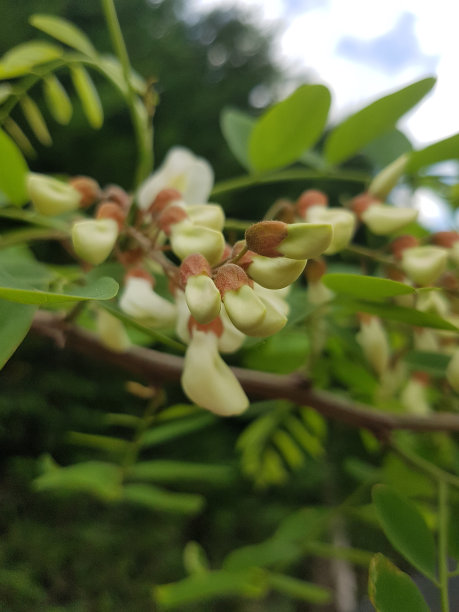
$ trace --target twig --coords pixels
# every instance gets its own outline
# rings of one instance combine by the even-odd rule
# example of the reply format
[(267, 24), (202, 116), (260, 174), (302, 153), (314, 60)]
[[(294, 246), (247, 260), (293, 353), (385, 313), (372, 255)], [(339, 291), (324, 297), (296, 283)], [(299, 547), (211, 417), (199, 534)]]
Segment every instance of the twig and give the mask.
[[(370, 406), (349, 401), (329, 392), (313, 389), (309, 380), (297, 374), (280, 375), (239, 368), (231, 368), (249, 397), (261, 399), (285, 399), (314, 409), (326, 417), (342, 422), (354, 427), (365, 428), (375, 433), (379, 438), (387, 440), (391, 431), (399, 429), (419, 432), (446, 431), (459, 432), (459, 415), (439, 412), (429, 417), (388, 413), (376, 410)], [(178, 382), (180, 379), (183, 368), (183, 358), (143, 347), (136, 347), (122, 353), (114, 352), (103, 345), (96, 336), (74, 325), (65, 325), (59, 316), (47, 311), (37, 311), (32, 326), (32, 331), (40, 336), (53, 337), (53, 330), (63, 329), (66, 339), (66, 348), (82, 353), (98, 361), (102, 360), (153, 383)]]

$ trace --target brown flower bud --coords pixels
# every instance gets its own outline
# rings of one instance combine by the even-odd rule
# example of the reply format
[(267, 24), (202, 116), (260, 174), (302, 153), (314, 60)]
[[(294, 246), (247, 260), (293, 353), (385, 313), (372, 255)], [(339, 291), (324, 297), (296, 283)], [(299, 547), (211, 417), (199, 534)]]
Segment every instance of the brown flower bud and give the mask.
[(226, 264), (216, 269), (214, 276), (214, 282), (223, 297), (227, 291), (238, 290), (244, 285), (253, 286), (253, 282), (247, 275), (242, 268), (235, 264)]
[(165, 188), (160, 191), (157, 195), (152, 203), (148, 209), (149, 212), (154, 215), (159, 215), (167, 206), (173, 202), (182, 200), (182, 196), (181, 192), (176, 189), (172, 188)]
[(306, 265), (305, 271), (305, 275), (309, 283), (317, 283), (322, 277), (325, 273), (327, 268), (325, 261), (322, 259), (315, 260), (309, 259)]
[(432, 242), (433, 244), (447, 248), (452, 248), (455, 242), (459, 240), (459, 232), (453, 231), (440, 231), (442, 232), (437, 232), (432, 235)]
[(276, 257), (283, 255), (277, 248), (288, 235), (288, 225), (281, 221), (263, 221), (254, 224), (246, 230), (245, 237), (246, 242), (249, 249), (254, 252), (267, 257)]
[(419, 240), (411, 235), (404, 235), (399, 237), (392, 241), (390, 245), (391, 250), (394, 256), (397, 260), (401, 259), (403, 251), (408, 248), (415, 247), (419, 245)]
[(306, 212), (309, 207), (318, 205), (323, 206), (328, 206), (328, 196), (323, 192), (318, 190), (310, 189), (303, 192), (299, 197), (296, 202), (296, 208), (298, 213), (301, 217), (305, 218)]
[(80, 207), (87, 208), (101, 197), (101, 190), (98, 182), (91, 178), (86, 176), (77, 176), (69, 179), (69, 184), (77, 190), (81, 195)]
[(130, 195), (123, 189), (117, 185), (113, 184), (106, 186), (101, 196), (106, 200), (112, 201), (120, 206), (123, 210), (128, 211), (131, 205), (132, 200)]
[(186, 211), (180, 207), (171, 205), (162, 211), (159, 217), (158, 222), (159, 227), (167, 234), (165, 235), (170, 235), (171, 230), (171, 226), (181, 222), (188, 218)]
[(202, 254), (196, 253), (187, 256), (182, 262), (180, 266), (180, 280), (184, 288), (185, 287), (188, 279), (192, 276), (205, 275), (211, 277), (211, 268), (206, 258)]
[(97, 209), (95, 217), (97, 219), (111, 218), (117, 222), (120, 231), (124, 225), (126, 218), (126, 214), (119, 205), (109, 201), (105, 201), (100, 204)]
[(351, 201), (351, 208), (356, 215), (360, 219), (363, 212), (368, 209), (371, 205), (376, 203), (380, 203), (380, 201), (375, 195), (365, 192), (354, 197)]

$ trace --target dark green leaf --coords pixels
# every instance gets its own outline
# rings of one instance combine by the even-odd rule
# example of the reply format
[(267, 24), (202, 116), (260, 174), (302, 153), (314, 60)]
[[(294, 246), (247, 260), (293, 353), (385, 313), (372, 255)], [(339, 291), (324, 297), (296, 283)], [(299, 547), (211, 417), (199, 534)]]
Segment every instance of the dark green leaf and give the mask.
[(153, 591), (156, 601), (164, 610), (176, 609), (183, 610), (185, 605), (192, 603), (209, 601), (219, 597), (230, 596), (262, 597), (266, 591), (266, 584), (265, 573), (253, 569), (240, 572), (231, 572), (223, 570), (192, 575), (179, 582), (157, 586)]
[(256, 171), (266, 171), (283, 167), (297, 161), (306, 150), (314, 145), (319, 138), (326, 124), (331, 99), (329, 90), (322, 85), (303, 85), (287, 98), (266, 111), (257, 121), (251, 133), (249, 144), (249, 157), (251, 165)]
[(412, 371), (418, 371), (420, 370), (425, 371), (434, 376), (444, 377), (446, 369), (450, 360), (450, 356), (444, 354), (422, 351), (409, 351), (404, 357), (404, 361)]
[(355, 274), (346, 274), (330, 273), (323, 276), (322, 280), (327, 287), (336, 293), (342, 294), (360, 299), (367, 299), (371, 301), (379, 301), (396, 296), (415, 293), (415, 289), (407, 284), (387, 279)]
[(249, 170), (250, 166), (248, 150), (249, 141), (252, 130), (256, 120), (247, 114), (235, 109), (227, 108), (222, 111), (220, 119), (220, 124), (223, 135), (231, 151), (235, 157), (243, 167)]
[(73, 444), (90, 448), (92, 448), (116, 455), (124, 455), (127, 451), (130, 443), (125, 440), (109, 436), (94, 434), (89, 434), (81, 432), (71, 431), (68, 434), (68, 441)]
[(187, 435), (193, 432), (198, 431), (215, 423), (217, 419), (212, 415), (206, 413), (157, 426), (145, 432), (141, 439), (141, 443), (142, 447), (149, 447), (176, 439), (184, 435)]
[(202, 509), (205, 502), (204, 498), (199, 495), (180, 493), (174, 493), (151, 485), (141, 484), (130, 484), (123, 487), (123, 499), (128, 502), (156, 511), (175, 512), (185, 514), (194, 514)]
[(91, 42), (83, 32), (72, 23), (65, 19), (52, 15), (40, 14), (36, 14), (30, 17), (29, 21), (31, 25), (58, 40), (79, 51), (88, 55), (95, 55), (96, 52)]
[(398, 119), (413, 107), (431, 90), (435, 83), (435, 78), (427, 78), (410, 85), (396, 92), (383, 97), (349, 117), (335, 128), (328, 137), (325, 146), (325, 157), (331, 163), (335, 164), (347, 159), (359, 151), (369, 143), (386, 132), (393, 129)]
[(382, 135), (364, 147), (362, 152), (379, 170), (387, 166), (404, 153), (408, 153), (412, 151), (412, 144), (404, 134), (397, 129), (393, 130)]
[(27, 334), (31, 326), (36, 307), (31, 305), (18, 305), (8, 301), (0, 300), (0, 369), (2, 368), (21, 343)]
[(300, 547), (292, 542), (278, 538), (275, 538), (264, 541), (259, 544), (245, 546), (234, 550), (225, 558), (223, 565), (224, 568), (231, 571), (237, 571), (253, 567), (258, 567), (262, 568), (276, 566), (280, 564), (289, 564), (302, 556), (302, 551)]
[(27, 202), (28, 198), (26, 187), (26, 176), (28, 172), (28, 166), (21, 152), (12, 139), (0, 129), (0, 165), (2, 169), (0, 176), (0, 189), (11, 203), (17, 205), (22, 205)]
[(152, 480), (158, 482), (170, 482), (168, 483), (193, 481), (202, 482), (208, 482), (216, 484), (227, 482), (231, 480), (232, 472), (230, 466), (202, 464), (170, 460), (154, 460), (136, 463), (128, 470), (127, 476), (132, 479)]
[(431, 579), (435, 581), (436, 567), (436, 554), (434, 536), (428, 528), (423, 517), (414, 504), (397, 493), (387, 485), (376, 485), (373, 489), (373, 500), (379, 520), (386, 535), (394, 547), (415, 567)]
[(319, 604), (329, 603), (332, 599), (332, 592), (329, 590), (311, 583), (281, 574), (269, 572), (268, 577), (268, 585), (273, 589), (291, 598), (312, 603)]
[(450, 137), (432, 144), (423, 149), (413, 152), (409, 160), (406, 170), (409, 172), (415, 172), (421, 168), (447, 160), (454, 159), (459, 159), (459, 134), (456, 134)]
[(37, 478), (34, 482), (36, 489), (40, 491), (49, 490), (57, 490), (80, 491), (89, 493), (108, 501), (119, 499), (122, 493), (121, 484), (121, 468), (113, 464), (96, 461), (90, 461), (73, 465), (49, 471)]
[(419, 327), (425, 327), (437, 329), (442, 329), (459, 332), (459, 329), (452, 324), (435, 313), (423, 312), (410, 308), (402, 307), (390, 304), (379, 303), (361, 300), (359, 301), (350, 301), (340, 303), (343, 307), (354, 312), (365, 312), (379, 316), (383, 319), (396, 321)]
[(0, 271), (0, 298), (24, 304), (33, 304), (46, 305), (89, 300), (106, 300), (111, 299), (117, 294), (119, 286), (113, 279), (106, 277), (84, 286), (75, 287), (68, 291), (59, 293), (55, 292), (39, 290), (28, 286), (22, 279), (16, 279), (5, 271)]
[(423, 597), (417, 587), (409, 576), (400, 570), (381, 554), (379, 553), (374, 556), (370, 565), (369, 580), (369, 597), (377, 612), (430, 612), (428, 607)]

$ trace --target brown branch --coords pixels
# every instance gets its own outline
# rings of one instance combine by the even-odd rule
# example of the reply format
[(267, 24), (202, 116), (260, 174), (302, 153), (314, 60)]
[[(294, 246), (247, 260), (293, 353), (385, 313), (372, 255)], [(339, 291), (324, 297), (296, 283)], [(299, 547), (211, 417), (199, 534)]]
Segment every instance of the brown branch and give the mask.
[[(370, 406), (353, 402), (326, 391), (312, 389), (310, 381), (297, 374), (280, 375), (239, 368), (231, 368), (249, 397), (260, 399), (284, 399), (313, 408), (326, 417), (356, 427), (369, 429), (382, 439), (386, 439), (392, 430), (402, 429), (420, 432), (437, 431), (452, 431), (459, 432), (459, 415), (448, 413), (436, 413), (429, 417), (393, 414), (376, 410)], [(155, 384), (180, 381), (183, 366), (183, 358), (143, 347), (136, 347), (122, 353), (114, 352), (103, 345), (95, 335), (62, 320), (59, 316), (47, 311), (37, 311), (32, 326), (32, 332), (53, 339), (65, 337), (65, 347), (97, 360), (101, 360)]]

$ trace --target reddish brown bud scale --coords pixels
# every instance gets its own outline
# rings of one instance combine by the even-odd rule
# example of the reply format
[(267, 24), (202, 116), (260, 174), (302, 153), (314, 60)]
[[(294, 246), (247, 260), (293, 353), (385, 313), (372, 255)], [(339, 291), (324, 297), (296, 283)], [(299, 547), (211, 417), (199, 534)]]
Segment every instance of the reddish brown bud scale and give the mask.
[(189, 278), (192, 276), (197, 276), (203, 274), (210, 277), (211, 275), (211, 268), (206, 258), (202, 254), (196, 253), (187, 256), (180, 265), (180, 281), (183, 287), (185, 287)]
[(137, 267), (130, 270), (125, 274), (124, 279), (125, 284), (129, 278), (138, 278), (143, 279), (148, 281), (153, 288), (155, 281), (154, 277), (142, 268)]
[(81, 195), (80, 206), (84, 208), (88, 207), (101, 197), (101, 190), (98, 182), (91, 178), (86, 176), (76, 176), (69, 180), (69, 184), (77, 190)]
[(253, 225), (245, 231), (245, 238), (248, 249), (258, 254), (268, 257), (278, 257), (283, 255), (276, 249), (288, 235), (288, 225), (281, 221), (263, 221)]
[(313, 206), (319, 205), (324, 206), (328, 206), (328, 196), (323, 192), (319, 190), (310, 189), (303, 192), (298, 198), (296, 202), (296, 210), (300, 216), (305, 217), (307, 209)]
[(247, 275), (242, 268), (235, 264), (226, 264), (216, 269), (213, 279), (216, 286), (219, 290), (222, 298), (226, 292), (239, 289), (245, 285), (253, 286), (253, 282)]
[(123, 189), (117, 185), (112, 184), (107, 186), (104, 190), (102, 195), (104, 199), (115, 203), (119, 205), (123, 210), (128, 211), (131, 205), (132, 200), (128, 193)]
[(140, 247), (132, 249), (122, 252), (118, 254), (118, 258), (120, 262), (123, 266), (128, 267), (139, 264), (144, 256), (144, 250)]
[(397, 268), (393, 266), (387, 266), (385, 269), (385, 274), (388, 279), (399, 282), (404, 282), (406, 277), (405, 276), (405, 275), (402, 271)]
[(181, 192), (173, 188), (167, 188), (160, 191), (150, 206), (148, 211), (154, 215), (158, 215), (170, 204), (175, 201), (183, 199)]
[(120, 231), (124, 225), (126, 218), (126, 214), (119, 205), (112, 202), (102, 202), (98, 207), (96, 213), (95, 218), (98, 219), (110, 218), (116, 221), (118, 225)]
[(374, 315), (368, 314), (370, 313), (361, 312), (357, 312), (357, 317), (361, 324), (366, 324), (370, 323), (373, 318), (375, 318)]
[(411, 235), (405, 235), (397, 238), (393, 241), (390, 245), (391, 250), (395, 258), (399, 260), (402, 258), (402, 254), (405, 249), (415, 247), (420, 244), (418, 239)]
[(184, 220), (188, 218), (186, 211), (182, 208), (175, 206), (171, 205), (162, 212), (158, 220), (158, 226), (169, 236), (171, 231), (171, 226)]
[(231, 256), (232, 252), (232, 246), (227, 243), (225, 243), (225, 245), (223, 253), (221, 258), (220, 263), (225, 261), (226, 260)]
[(322, 258), (317, 260), (308, 260), (306, 266), (305, 271), (305, 275), (308, 281), (308, 282), (315, 283), (319, 281), (326, 272), (327, 268), (325, 261)]
[(218, 337), (221, 337), (224, 331), (224, 327), (220, 317), (217, 317), (209, 323), (205, 324), (201, 324), (196, 321), (191, 314), (188, 323), (188, 328), (191, 335), (193, 335), (193, 331), (196, 330), (214, 334)]
[(367, 192), (365, 192), (351, 199), (351, 208), (360, 220), (362, 214), (373, 204), (380, 203), (380, 200), (373, 195)]
[[(252, 251), (248, 250), (239, 260), (238, 258), (237, 264), (245, 270), (246, 270), (248, 266), (252, 263), (253, 257), (257, 254)], [(244, 240), (240, 240), (234, 244), (231, 254), (232, 258), (239, 256), (238, 255), (246, 245)]]
[(430, 381), (430, 376), (428, 373), (421, 371), (420, 371), (413, 372), (412, 377), (415, 380), (419, 382), (425, 386), (429, 386), (428, 385)]
[(447, 248), (452, 248), (455, 242), (459, 240), (459, 232), (451, 231), (443, 231), (432, 234), (432, 242), (433, 244)]

